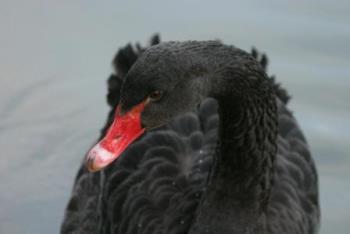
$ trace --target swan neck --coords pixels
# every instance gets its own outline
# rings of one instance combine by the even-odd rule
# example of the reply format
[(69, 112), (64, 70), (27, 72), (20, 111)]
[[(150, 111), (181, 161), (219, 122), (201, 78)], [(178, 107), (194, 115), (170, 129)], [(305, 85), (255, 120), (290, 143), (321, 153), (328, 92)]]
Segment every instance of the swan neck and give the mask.
[(277, 115), (274, 91), (265, 73), (257, 71), (241, 71), (236, 68), (227, 70), (214, 81), (211, 95), (218, 100), (220, 121), (219, 130), (219, 138), (214, 159), (214, 164), (208, 180), (207, 189), (202, 198), (191, 234), (204, 233), (212, 233), (213, 228), (227, 227), (219, 233), (255, 233), (254, 230), (264, 230), (264, 212), (269, 198), (273, 164), (276, 153), (277, 121)]

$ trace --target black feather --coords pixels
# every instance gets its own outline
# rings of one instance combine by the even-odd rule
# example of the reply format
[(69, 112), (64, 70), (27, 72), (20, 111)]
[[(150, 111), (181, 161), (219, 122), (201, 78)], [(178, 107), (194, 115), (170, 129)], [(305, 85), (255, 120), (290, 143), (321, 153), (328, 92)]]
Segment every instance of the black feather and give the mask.
[[(122, 234), (135, 233), (156, 234), (187, 233), (197, 220), (199, 207), (204, 206), (201, 201), (208, 189), (208, 179), (216, 162), (213, 156), (218, 148), (219, 137), (220, 115), (223, 111), (215, 99), (207, 98), (194, 110), (176, 117), (165, 126), (149, 132), (134, 143), (113, 163), (104, 170), (97, 173), (90, 173), (82, 166), (78, 173), (62, 226), (61, 233), (117, 233)], [(261, 189), (270, 189), (267, 199), (262, 198), (264, 213), (264, 221), (266, 233), (318, 233), (319, 215), (317, 173), (305, 138), (292, 114), (286, 107), (289, 97), (286, 91), (277, 84), (272, 76), (272, 87), (276, 94), (276, 113), (278, 125), (276, 142), (277, 152), (273, 160), (254, 164), (256, 171), (261, 167), (268, 167), (272, 174), (271, 182), (263, 180), (266, 178), (254, 178), (261, 182)], [(112, 107), (105, 126), (102, 131), (102, 137), (113, 120), (115, 107), (119, 101), (121, 84), (129, 69), (145, 49), (138, 45), (135, 50), (130, 44), (118, 51), (113, 63), (117, 72), (108, 79), (108, 102)], [(262, 108), (258, 107), (242, 119), (241, 123), (249, 123), (249, 135), (237, 135), (234, 144), (247, 146), (245, 142), (255, 139), (250, 147), (241, 150), (255, 155), (254, 145), (266, 136), (258, 130), (252, 118)], [(265, 54), (261, 55), (254, 47), (251, 54), (258, 61), (263, 71), (267, 70), (268, 60)], [(273, 132), (274, 126), (268, 120), (262, 118), (255, 121), (261, 125), (270, 124)], [(219, 226), (214, 233), (229, 233), (227, 227)], [(265, 233), (260, 229), (251, 229), (247, 226), (246, 233)], [(151, 45), (160, 44), (159, 36), (155, 35), (151, 40)], [(249, 165), (249, 162), (237, 161), (237, 165)], [(207, 214), (213, 218), (217, 215), (207, 209)], [(257, 100), (258, 104), (263, 105), (264, 100)], [(242, 179), (239, 173), (234, 180)], [(232, 109), (232, 114), (237, 114), (237, 109)], [(200, 223), (205, 227), (208, 223)], [(232, 127), (228, 123), (227, 128)]]

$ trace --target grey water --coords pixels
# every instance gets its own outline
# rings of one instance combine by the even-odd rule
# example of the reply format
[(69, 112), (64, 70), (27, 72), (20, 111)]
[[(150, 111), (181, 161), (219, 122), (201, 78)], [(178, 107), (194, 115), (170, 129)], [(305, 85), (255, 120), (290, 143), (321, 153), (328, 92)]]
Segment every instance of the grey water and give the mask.
[(160, 1), (39, 1), (16, 1), (0, 0), (0, 120), (0, 234), (58, 233), (60, 225), (76, 172), (86, 151), (97, 137), (107, 115), (106, 94), (106, 80), (111, 71), (111, 61), (117, 49), (129, 42), (146, 42), (151, 34), (160, 32), (163, 40), (197, 40), (220, 39), (224, 42), (248, 50), (253, 46), (268, 54), (270, 61), (269, 73), (274, 74), (293, 97), (290, 105), (306, 135), (318, 167), (322, 213), (321, 233), (349, 233), (350, 205), (350, 54), (349, 1), (244, 1)]

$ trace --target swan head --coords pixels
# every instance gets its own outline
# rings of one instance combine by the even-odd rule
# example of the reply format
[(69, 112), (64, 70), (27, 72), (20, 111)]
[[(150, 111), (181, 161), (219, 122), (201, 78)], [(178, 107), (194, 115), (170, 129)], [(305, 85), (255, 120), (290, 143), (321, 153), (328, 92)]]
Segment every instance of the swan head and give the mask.
[(88, 152), (86, 160), (88, 169), (93, 172), (102, 169), (107, 166), (119, 157), (128, 146), (147, 131), (161, 126), (166, 124), (172, 119), (178, 115), (185, 113), (194, 109), (201, 100), (206, 96), (209, 89), (206, 80), (206, 69), (193, 59), (191, 54), (184, 51), (174, 50), (173, 47), (177, 47), (182, 44), (169, 42), (154, 46), (147, 50), (134, 64), (126, 76), (122, 86), (121, 92), (120, 101), (116, 109), (114, 120), (109, 128), (105, 137)]

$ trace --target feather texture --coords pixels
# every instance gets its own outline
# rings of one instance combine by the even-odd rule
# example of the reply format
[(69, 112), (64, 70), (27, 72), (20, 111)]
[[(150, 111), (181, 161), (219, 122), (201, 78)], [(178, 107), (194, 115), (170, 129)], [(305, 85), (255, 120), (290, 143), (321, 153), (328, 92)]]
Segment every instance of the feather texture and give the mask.
[[(90, 173), (82, 166), (78, 173), (62, 226), (61, 233), (109, 233), (128, 234), (134, 233), (143, 234), (150, 233), (155, 234), (188, 233), (193, 222), (204, 191), (207, 187), (208, 176), (214, 164), (213, 156), (218, 140), (219, 115), (217, 101), (211, 98), (207, 98), (195, 110), (177, 117), (167, 125), (149, 132), (129, 147), (118, 160), (101, 172), (95, 173)], [(278, 118), (277, 154), (275, 160), (271, 165), (272, 175), (270, 196), (266, 203), (266, 211), (264, 215), (266, 227), (266, 233), (277, 233), (310, 234), (318, 232), (320, 214), (318, 200), (318, 189), (316, 169), (306, 141), (293, 115), (286, 107), (289, 97), (286, 91), (271, 78), (276, 93)], [(113, 110), (119, 101), (121, 84), (125, 75), (144, 49), (138, 45), (134, 50), (130, 44), (119, 51), (114, 61), (116, 74), (111, 75), (108, 82), (109, 90), (107, 97), (108, 102), (112, 108), (101, 134), (104, 135), (113, 118)], [(254, 49), (252, 55), (266, 71), (268, 61), (267, 57)], [(155, 36), (151, 41), (151, 45), (159, 43), (159, 37)]]

